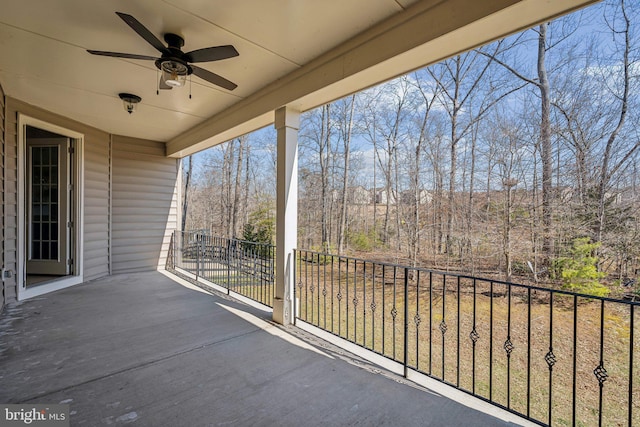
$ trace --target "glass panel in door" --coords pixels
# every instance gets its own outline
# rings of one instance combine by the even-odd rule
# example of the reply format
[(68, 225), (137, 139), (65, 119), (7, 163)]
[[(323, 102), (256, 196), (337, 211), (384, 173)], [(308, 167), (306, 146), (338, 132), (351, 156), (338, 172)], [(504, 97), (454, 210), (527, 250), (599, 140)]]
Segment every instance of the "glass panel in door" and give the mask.
[(50, 275), (65, 275), (69, 273), (67, 247), (68, 209), (67, 205), (68, 179), (67, 161), (69, 141), (65, 138), (60, 139), (36, 140), (28, 144), (28, 237), (28, 251), (27, 274)]

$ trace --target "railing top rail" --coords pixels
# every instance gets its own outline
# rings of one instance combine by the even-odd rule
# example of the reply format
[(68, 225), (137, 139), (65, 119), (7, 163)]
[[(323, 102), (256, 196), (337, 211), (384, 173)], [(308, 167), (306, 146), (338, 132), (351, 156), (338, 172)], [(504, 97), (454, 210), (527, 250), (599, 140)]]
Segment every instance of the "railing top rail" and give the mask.
[(303, 252), (309, 254), (327, 257), (334, 257), (343, 260), (374, 264), (387, 267), (406, 269), (423, 273), (428, 273), (449, 276), (456, 278), (487, 282), (495, 284), (515, 287), (527, 290), (539, 291), (580, 298), (584, 298), (593, 300), (623, 304), (636, 306), (640, 306), (640, 301), (630, 301), (607, 297), (603, 297), (573, 292), (567, 290), (550, 288), (532, 285), (528, 285), (495, 279), (478, 277), (462, 273), (457, 273), (431, 269), (420, 267), (414, 267), (382, 261), (371, 260), (355, 257), (336, 255), (323, 252), (301, 249), (294, 249), (295, 252), (299, 253)]
[(270, 247), (271, 248), (275, 248), (274, 244), (259, 242), (254, 242), (242, 239), (221, 237), (210, 234), (202, 233), (204, 234), (198, 234), (199, 230), (195, 231), (186, 230), (182, 231), (177, 231), (182, 234), (191, 235), (196, 234), (200, 237), (203, 237), (209, 239), (214, 239), (225, 240), (231, 242), (235, 242), (250, 245)]

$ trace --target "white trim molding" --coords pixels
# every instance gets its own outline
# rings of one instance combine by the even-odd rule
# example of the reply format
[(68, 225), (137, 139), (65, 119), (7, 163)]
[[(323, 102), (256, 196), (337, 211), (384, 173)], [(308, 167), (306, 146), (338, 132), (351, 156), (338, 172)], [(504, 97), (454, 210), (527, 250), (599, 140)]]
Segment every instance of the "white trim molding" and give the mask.
[[(82, 283), (84, 279), (83, 269), (84, 237), (84, 134), (19, 113), (18, 118), (18, 145), (17, 155), (18, 159), (17, 220), (17, 300), (23, 300), (34, 297)], [(26, 284), (26, 225), (27, 225), (25, 208), (26, 148), (26, 140), (25, 129), (26, 125), (35, 127), (70, 138), (75, 141), (73, 164), (75, 175), (71, 183), (76, 195), (72, 207), (75, 220), (74, 265), (72, 274), (27, 289)]]

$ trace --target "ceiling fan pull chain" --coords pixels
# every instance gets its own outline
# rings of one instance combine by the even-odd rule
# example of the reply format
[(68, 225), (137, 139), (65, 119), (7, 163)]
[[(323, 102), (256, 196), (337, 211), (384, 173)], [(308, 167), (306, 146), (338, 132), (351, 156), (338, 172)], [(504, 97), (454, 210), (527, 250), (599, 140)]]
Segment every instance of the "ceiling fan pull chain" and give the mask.
[(159, 95), (160, 79), (159, 71), (160, 70), (156, 69), (157, 78), (156, 79), (157, 86), (156, 90), (156, 94)]
[(192, 90), (192, 79), (190, 74), (189, 76), (189, 99), (192, 99), (192, 95), (191, 92), (192, 94), (191, 88)]

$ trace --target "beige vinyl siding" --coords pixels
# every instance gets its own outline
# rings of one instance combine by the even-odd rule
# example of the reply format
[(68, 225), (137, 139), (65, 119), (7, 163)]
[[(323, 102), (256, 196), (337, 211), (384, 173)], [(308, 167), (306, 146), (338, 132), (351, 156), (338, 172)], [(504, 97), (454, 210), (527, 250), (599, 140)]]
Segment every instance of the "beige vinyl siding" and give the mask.
[(84, 256), (84, 281), (90, 280), (109, 275), (109, 153), (110, 135), (93, 129), (85, 133), (84, 162), (84, 238), (83, 246)]
[[(108, 275), (109, 269), (109, 134), (94, 128), (33, 106), (7, 96), (7, 126), (5, 150), (5, 165), (4, 198), (11, 203), (5, 203), (4, 222), (4, 253), (5, 267), (16, 272), (17, 246), (17, 168), (18, 126), (17, 119), (19, 113), (80, 133), (84, 135), (84, 206), (84, 215), (83, 219), (84, 229), (83, 253), (84, 263), (84, 279), (89, 280)], [(15, 274), (10, 283), (8, 297), (15, 298), (16, 294)]]
[(16, 285), (17, 281), (15, 272), (17, 271), (17, 232), (17, 112), (12, 106), (12, 99), (5, 96), (5, 116), (4, 120), (5, 124), (5, 130), (3, 172), (3, 195), (4, 199), (3, 210), (3, 230), (4, 234), (3, 245), (3, 264), (4, 268), (13, 272), (12, 277), (5, 280), (4, 284), (5, 298), (6, 302), (16, 299), (17, 293)]
[(172, 230), (176, 229), (177, 219), (177, 206), (178, 160), (165, 157), (165, 148), (163, 143), (117, 136), (112, 136), (112, 267), (114, 273), (150, 270), (164, 266)]
[[(5, 230), (4, 209), (5, 205), (8, 201), (5, 196), (4, 185), (5, 155), (5, 112), (5, 96), (1, 83), (0, 86), (0, 169), (0, 190), (2, 190), (0, 196), (0, 235), (2, 243), (0, 245), (0, 262), (4, 269), (5, 260), (4, 256), (5, 238)], [(1, 312), (7, 300), (6, 291), (6, 286), (5, 282), (1, 282), (0, 297), (0, 312)]]

